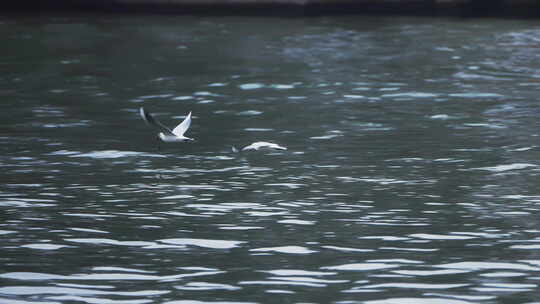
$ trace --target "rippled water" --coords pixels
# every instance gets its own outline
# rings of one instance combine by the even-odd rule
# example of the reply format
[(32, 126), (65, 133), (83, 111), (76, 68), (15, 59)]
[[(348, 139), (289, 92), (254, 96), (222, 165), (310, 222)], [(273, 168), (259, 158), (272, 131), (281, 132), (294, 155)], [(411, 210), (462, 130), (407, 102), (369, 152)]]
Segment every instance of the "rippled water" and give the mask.
[[(1, 149), (0, 224), (0, 303), (383, 303), (536, 303), (540, 299), (539, 158), (540, 30), (536, 21), (345, 17), (300, 19), (163, 16), (59, 15), (55, 16), (2, 16), (0, 22), (3, 46), (0, 50)], [(192, 144), (158, 144), (156, 134), (137, 116), (142, 105), (171, 128), (191, 110), (194, 116), (189, 135), (199, 140)], [(288, 151), (232, 153), (231, 146), (242, 147), (260, 139), (288, 146)]]

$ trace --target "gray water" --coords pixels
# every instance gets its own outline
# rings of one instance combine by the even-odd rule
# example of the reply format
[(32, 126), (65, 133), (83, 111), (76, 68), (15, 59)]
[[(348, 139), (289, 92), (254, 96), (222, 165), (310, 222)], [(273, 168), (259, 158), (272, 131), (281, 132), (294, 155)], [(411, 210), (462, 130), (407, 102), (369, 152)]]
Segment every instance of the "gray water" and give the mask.
[[(540, 105), (540, 21), (499, 20), (464, 20), (388, 17), (344, 17), (295, 19), (234, 17), (59, 15), (54, 16), (0, 16), (0, 120), (0, 254), (0, 303), (130, 303), (344, 303), (393, 304), (539, 303), (540, 295), (540, 166)], [(187, 135), (198, 139), (194, 144), (158, 144), (156, 131), (144, 124), (137, 112), (142, 105), (171, 128), (192, 110), (194, 120)], [(230, 149), (263, 140), (285, 145), (289, 150), (233, 153)]]

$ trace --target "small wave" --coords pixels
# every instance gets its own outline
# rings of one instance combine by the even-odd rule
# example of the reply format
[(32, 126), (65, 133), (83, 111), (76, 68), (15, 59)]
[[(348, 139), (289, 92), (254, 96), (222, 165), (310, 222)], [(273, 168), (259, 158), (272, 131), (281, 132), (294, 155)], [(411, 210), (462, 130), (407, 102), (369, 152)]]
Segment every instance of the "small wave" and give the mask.
[(191, 214), (183, 212), (170, 211), (168, 212), (157, 212), (155, 213), (161, 214), (173, 216), (188, 217), (211, 217), (210, 215), (198, 214)]
[(393, 273), (410, 276), (434, 276), (443, 275), (458, 274), (470, 272), (471, 271), (466, 270), (450, 269), (445, 269), (441, 270), (400, 270), (392, 271)]
[(236, 301), (232, 302), (224, 301), (226, 302), (218, 301), (220, 302), (215, 302), (192, 300), (173, 300), (175, 301), (171, 301), (163, 302), (163, 304), (258, 304), (255, 302), (242, 302)]
[(271, 186), (284, 187), (290, 189), (296, 189), (301, 188), (306, 186), (306, 184), (292, 183), (272, 183), (270, 184), (265, 184), (265, 186)]
[(153, 95), (145, 95), (136, 97), (130, 100), (133, 102), (142, 102), (146, 100), (157, 99), (161, 99), (170, 98), (174, 96), (171, 94), (157, 94)]
[(462, 125), (466, 127), (482, 127), (492, 129), (504, 129), (508, 127), (502, 124), (490, 123), (466, 123)]
[(510, 270), (533, 271), (540, 271), (540, 267), (535, 267), (523, 264), (515, 263), (491, 262), (455, 262), (457, 263), (452, 263), (436, 265), (434, 266), (436, 267), (454, 269), (460, 269), (473, 271), (486, 270), (498, 270), (503, 269)]
[(296, 286), (317, 287), (324, 287), (328, 286), (325, 284), (306, 282), (283, 281), (281, 280), (268, 280), (266, 281), (242, 281), (238, 283), (241, 285), (275, 285)]
[(521, 284), (501, 283), (485, 283), (480, 287), (471, 288), (476, 291), (488, 293), (501, 292), (524, 292), (536, 290), (537, 286), (536, 284)]
[(235, 115), (246, 116), (254, 116), (263, 114), (263, 112), (261, 111), (251, 110), (247, 110), (245, 111), (239, 112)]
[(36, 243), (31, 243), (33, 244), (29, 244), (21, 245), (20, 247), (33, 249), (40, 250), (55, 250), (60, 249), (66, 247), (71, 247), (71, 246), (55, 244), (45, 243), (46, 244)]
[(3, 207), (11, 207), (24, 208), (45, 207), (49, 207), (56, 206), (55, 202), (57, 201), (53, 200), (41, 199), (35, 199), (15, 198), (9, 198), (9, 199), (2, 201), (0, 201), (0, 206)]
[(328, 135), (316, 136), (310, 137), (310, 139), (321, 140), (333, 139), (334, 138), (344, 136), (340, 134), (330, 134)]
[(173, 97), (172, 100), (187, 100), (194, 99), (194, 97), (192, 96), (175, 96), (177, 97)]
[(222, 226), (218, 228), (221, 230), (250, 230), (265, 229), (264, 227), (260, 226), (241, 226), (225, 225), (227, 226)]
[(181, 290), (196, 291), (222, 290), (227, 290), (232, 291), (242, 289), (239, 287), (227, 284), (210, 283), (204, 282), (190, 282), (186, 284), (181, 286), (175, 286), (175, 289)]
[(63, 156), (68, 155), (73, 155), (81, 153), (78, 151), (61, 150), (57, 150), (59, 151), (55, 151), (44, 155), (56, 156), (57, 155)]
[(256, 217), (268, 217), (282, 215), (287, 215), (290, 213), (287, 211), (280, 211), (276, 212), (268, 211), (246, 211), (245, 214)]
[(299, 220), (292, 219), (288, 219), (286, 220), (282, 220), (278, 221), (278, 223), (282, 224), (286, 224), (303, 225), (313, 225), (317, 222), (313, 221)]
[(240, 241), (220, 240), (201, 239), (183, 238), (177, 238), (175, 239), (168, 239), (158, 240), (161, 242), (167, 244), (186, 246), (194, 246), (206, 248), (217, 249), (230, 249), (238, 247), (242, 244), (247, 242)]
[(188, 208), (194, 208), (201, 211), (217, 212), (228, 212), (236, 210), (246, 209), (251, 210), (249, 209), (260, 210), (266, 208), (271, 208), (269, 207), (265, 207), (265, 205), (256, 203), (221, 203), (219, 204), (189, 204), (185, 206)]
[(432, 234), (420, 233), (418, 234), (413, 234), (409, 235), (409, 236), (421, 239), (432, 240), (467, 240), (477, 238), (473, 236), (448, 235)]
[(152, 157), (165, 157), (165, 156), (157, 154), (146, 153), (129, 151), (107, 150), (101, 151), (94, 151), (86, 153), (73, 154), (68, 157), (85, 157), (97, 159), (102, 159), (121, 158), (137, 156)]
[(435, 98), (439, 96), (439, 94), (432, 93), (418, 92), (404, 92), (404, 93), (384, 94), (381, 96), (384, 98)]
[(343, 95), (344, 98), (353, 99), (364, 99), (367, 97), (362, 95), (344, 94), (346, 95)]
[(311, 250), (305, 247), (299, 246), (280, 246), (278, 247), (274, 247), (260, 248), (252, 249), (249, 251), (254, 252), (273, 252), (278, 253), (297, 254), (308, 254), (317, 252), (318, 251)]
[(130, 292), (112, 291), (106, 291), (90, 289), (61, 287), (45, 286), (10, 286), (8, 287), (0, 287), (0, 294), (9, 295), (50, 295), (59, 294), (66, 295), (64, 294), (73, 295), (106, 295), (129, 296), (155, 296), (168, 293), (171, 291), (147, 290), (148, 291), (143, 290)]
[(216, 83), (211, 83), (206, 86), (210, 87), (224, 87), (228, 85), (228, 83), (214, 82)]
[(367, 122), (355, 121), (343, 121), (342, 123), (355, 129), (361, 131), (389, 131), (394, 130), (394, 128), (382, 123)]
[(477, 92), (475, 93), (457, 93), (449, 94), (450, 97), (469, 98), (504, 98), (504, 95), (493, 93), (489, 93)]
[(513, 170), (519, 170), (533, 167), (537, 167), (537, 165), (525, 163), (514, 163), (516, 164), (501, 165), (490, 167), (473, 168), (473, 170), (483, 170), (493, 172), (503, 172)]
[(462, 116), (457, 116), (445, 114), (437, 114), (429, 116), (430, 119), (435, 120), (455, 120), (463, 118)]
[(66, 123), (47, 123), (42, 125), (42, 127), (47, 128), (60, 128), (79, 127), (85, 127), (90, 125), (90, 121), (78, 121), (80, 122)]
[(490, 75), (486, 75), (471, 73), (463, 72), (459, 72), (452, 75), (456, 78), (466, 80), (472, 80), (487, 81), (508, 80), (510, 79), (508, 78), (498, 77)]
[(251, 132), (267, 132), (274, 131), (274, 129), (270, 128), (246, 128), (243, 130)]
[(380, 263), (354, 263), (350, 264), (346, 264), (333, 266), (329, 266), (321, 267), (321, 269), (333, 270), (344, 271), (367, 271), (387, 269), (399, 267), (399, 266), (394, 264)]
[(540, 249), (540, 245), (536, 244), (537, 245), (514, 245), (509, 248), (513, 249), (517, 249), (536, 250)]
[(526, 276), (527, 274), (520, 272), (500, 271), (501, 272), (497, 271), (498, 272), (484, 273), (480, 274), (480, 276), (487, 277), (500, 278), (504, 278), (517, 277)]
[(280, 280), (294, 282), (304, 282), (320, 284), (324, 284), (324, 285), (336, 283), (346, 283), (350, 281), (348, 280), (338, 280), (322, 279), (309, 277), (295, 276), (281, 276), (277, 277), (271, 277), (267, 279), (272, 280)]
[(207, 184), (193, 185), (188, 184), (184, 184), (182, 185), (178, 185), (177, 188), (185, 190), (186, 189), (194, 189), (209, 190), (226, 191), (230, 191), (228, 190), (216, 185)]
[(444, 298), (423, 297), (421, 298), (391, 298), (380, 300), (375, 300), (363, 302), (366, 304), (403, 304), (407, 303), (422, 304), (472, 304), (472, 302), (465, 301), (459, 300), (455, 300)]
[(376, 289), (385, 288), (394, 288), (415, 289), (423, 289), (421, 290), (430, 289), (450, 289), (469, 286), (469, 284), (445, 284), (423, 283), (381, 283), (383, 284), (378, 284), (366, 285), (358, 288)]
[(325, 276), (338, 274), (335, 272), (329, 272), (311, 271), (295, 269), (275, 269), (277, 270), (273, 270), (261, 271), (264, 272), (269, 273), (273, 275), (282, 276)]
[(394, 258), (391, 258), (387, 259), (379, 259), (367, 260), (367, 262), (374, 263), (389, 263), (408, 264), (422, 264), (425, 262), (421, 261), (408, 259)]
[(194, 196), (190, 195), (173, 195), (171, 196), (161, 197), (158, 199), (168, 199), (166, 200), (171, 199), (175, 200), (178, 199), (185, 199), (194, 198)]
[(364, 237), (358, 237), (361, 239), (372, 239), (386, 241), (406, 241), (411, 239), (408, 237), (389, 236), (366, 236)]
[(83, 232), (96, 233), (102, 233), (106, 234), (111, 232), (100, 230), (95, 229), (79, 228), (67, 228), (70, 230)]
[(253, 90), (263, 88), (265, 87), (265, 85), (261, 83), (247, 83), (239, 85), (239, 88), (243, 90)]
[(116, 215), (106, 214), (102, 214), (84, 213), (63, 213), (63, 215), (68, 216), (80, 217), (85, 218), (112, 218), (116, 217)]
[(501, 288), (502, 290), (507, 289), (525, 289), (529, 290), (531, 289), (535, 289), (539, 286), (536, 284), (529, 284), (511, 283), (484, 283), (481, 285), (489, 287)]
[(97, 266), (99, 267), (94, 267), (91, 269), (95, 271), (118, 272), (123, 272), (142, 273), (155, 273), (155, 271), (147, 271), (138, 269), (119, 267), (111, 267)]
[(103, 238), (66, 238), (65, 241), (77, 243), (81, 243), (99, 245), (108, 245), (127, 246), (131, 246), (142, 247), (154, 245), (156, 244), (155, 242), (141, 241), (120, 241), (111, 239)]
[(371, 252), (376, 251), (373, 249), (369, 249), (351, 248), (347, 247), (331, 246), (322, 246), (322, 248), (339, 251), (344, 252)]
[(220, 97), (223, 95), (219, 94), (206, 91), (197, 91), (199, 92), (194, 92), (193, 95), (196, 96), (207, 96), (216, 97)]
[(379, 249), (384, 250), (402, 251), (409, 252), (407, 251), (414, 252), (433, 252), (438, 251), (441, 249), (433, 248), (423, 248), (405, 247), (382, 247)]
[(292, 89), (295, 88), (295, 84), (274, 84), (270, 85), (270, 87), (275, 89), (282, 90)]
[[(78, 281), (149, 281), (158, 281), (167, 282), (181, 280), (190, 277), (196, 277), (220, 274), (224, 272), (222, 271), (210, 269), (206, 269), (189, 273), (185, 273), (169, 275), (157, 275), (144, 272), (143, 273), (130, 271), (125, 271), (128, 269), (121, 268), (120, 272), (113, 272), (61, 275), (45, 273), (27, 272), (12, 272), (0, 274), (0, 278), (27, 281), (48, 281), (55, 280)], [(110, 269), (112, 270), (116, 267), (112, 267)]]
[(375, 183), (381, 185), (403, 184), (408, 185), (433, 184), (438, 181), (433, 179), (419, 180), (401, 180), (390, 178), (362, 178), (342, 176), (335, 177), (345, 182), (362, 182)]

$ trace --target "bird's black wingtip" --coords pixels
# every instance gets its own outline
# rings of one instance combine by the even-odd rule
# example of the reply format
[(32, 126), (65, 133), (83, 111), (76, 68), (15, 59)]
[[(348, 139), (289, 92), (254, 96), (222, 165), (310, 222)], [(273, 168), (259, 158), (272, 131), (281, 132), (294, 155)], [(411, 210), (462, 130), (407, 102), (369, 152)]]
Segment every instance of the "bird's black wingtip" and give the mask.
[(145, 107), (140, 107), (139, 109), (139, 113), (141, 117), (145, 122), (146, 124), (151, 125), (152, 118), (148, 112), (143, 108)]

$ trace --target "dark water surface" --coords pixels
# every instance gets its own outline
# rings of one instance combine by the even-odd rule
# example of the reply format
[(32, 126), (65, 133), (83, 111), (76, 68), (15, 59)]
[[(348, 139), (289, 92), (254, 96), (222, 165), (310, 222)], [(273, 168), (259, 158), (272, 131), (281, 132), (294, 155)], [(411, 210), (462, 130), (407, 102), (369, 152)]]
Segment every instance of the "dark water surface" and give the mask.
[[(62, 15), (46, 17), (28, 16), (0, 16), (0, 171), (0, 303), (132, 303), (341, 303), (395, 304), (540, 303), (540, 128), (540, 22), (509, 20), (460, 20), (384, 17), (341, 17), (302, 19), (164, 16)], [(199, 141), (191, 144), (161, 144), (158, 151), (156, 132), (145, 125), (136, 112), (143, 105), (171, 128), (191, 110), (194, 116), (189, 134)], [(260, 139), (288, 146), (288, 151), (231, 153), (231, 146), (242, 147)]]

